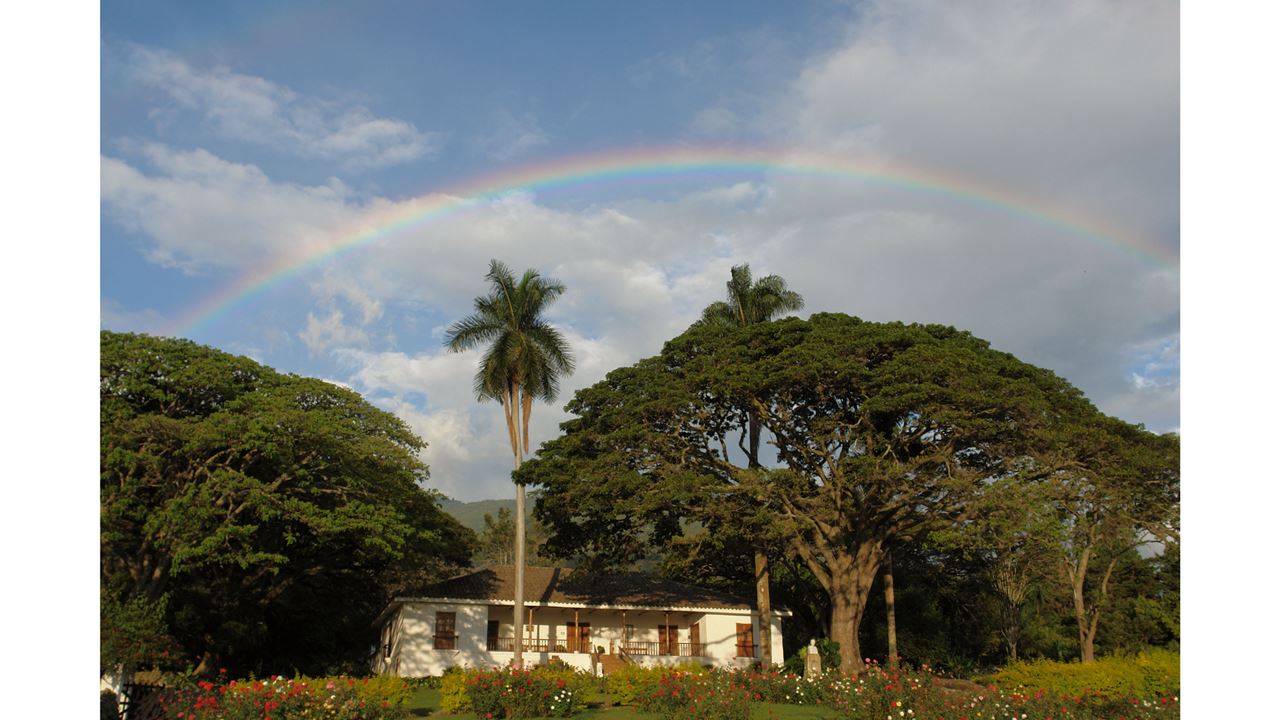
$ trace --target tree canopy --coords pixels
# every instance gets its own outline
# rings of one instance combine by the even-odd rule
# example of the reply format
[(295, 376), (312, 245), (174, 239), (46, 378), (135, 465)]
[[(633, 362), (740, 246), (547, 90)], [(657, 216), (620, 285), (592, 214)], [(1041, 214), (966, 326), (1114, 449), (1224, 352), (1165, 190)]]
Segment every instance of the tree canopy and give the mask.
[[(857, 630), (887, 542), (917, 538), (940, 522), (960, 520), (981, 488), (1005, 476), (1046, 477), (1050, 457), (1083, 468), (1089, 459), (1048, 454), (1061, 427), (1095, 427), (1100, 415), (1078, 390), (1052, 373), (990, 348), (984, 341), (950, 327), (869, 322), (839, 314), (817, 314), (806, 321), (791, 319), (734, 329), (702, 325), (669, 342), (660, 355), (610, 373), (604, 381), (578, 392), (566, 408), (577, 416), (517, 475), (544, 488), (535, 513), (554, 530), (548, 549), (595, 563), (626, 563), (680, 535), (682, 519), (708, 519), (744, 505), (726, 500), (747, 497), (756, 517), (816, 579), (830, 598), (832, 638), (840, 643), (845, 671), (858, 670), (862, 657)], [(731, 462), (732, 447), (747, 453), (745, 413), (756, 414), (772, 438), (776, 458), (758, 469)]]
[[(397, 417), (376, 408), (350, 390), (320, 380), (282, 374), (253, 361), (182, 340), (106, 332), (101, 333), (101, 562), (103, 661), (105, 667), (159, 664), (227, 667), (239, 672), (313, 672), (358, 667), (370, 648), (370, 623), (399, 585), (421, 574), (468, 565), (475, 535), (441, 510), (436, 495), (420, 486), (429, 471), (417, 456), (424, 444)], [(161, 631), (173, 642), (141, 651), (129, 638), (153, 637)]]

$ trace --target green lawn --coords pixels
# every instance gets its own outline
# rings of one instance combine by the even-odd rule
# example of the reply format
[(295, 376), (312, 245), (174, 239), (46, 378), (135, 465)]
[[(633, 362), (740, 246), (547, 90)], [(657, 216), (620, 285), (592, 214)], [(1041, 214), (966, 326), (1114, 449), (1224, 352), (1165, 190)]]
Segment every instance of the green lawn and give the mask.
[[(752, 703), (751, 708), (752, 720), (831, 720), (836, 714), (823, 707), (762, 703)], [(474, 714), (448, 715), (440, 712), (440, 694), (438, 689), (422, 687), (415, 691), (409, 703), (410, 714), (415, 717), (431, 716), (439, 720), (451, 719), (462, 720), (477, 720)], [(574, 717), (583, 720), (656, 720), (657, 715), (640, 711), (633, 707), (604, 705), (599, 707), (590, 707), (577, 713)]]

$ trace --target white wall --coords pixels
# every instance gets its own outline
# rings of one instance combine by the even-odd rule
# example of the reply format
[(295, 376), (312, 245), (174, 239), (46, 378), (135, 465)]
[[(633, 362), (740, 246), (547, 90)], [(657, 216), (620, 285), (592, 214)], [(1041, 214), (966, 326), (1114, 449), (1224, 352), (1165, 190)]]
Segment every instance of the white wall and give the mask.
[[(405, 677), (439, 676), (449, 667), (501, 667), (510, 664), (513, 653), (487, 650), (487, 624), (491, 618), (499, 621), (499, 637), (513, 637), (512, 608), (508, 605), (440, 604), (419, 602), (407, 603), (388, 619), (393, 637), (393, 659), (383, 662), (380, 653), (374, 664), (375, 671), (392, 673)], [(678, 664), (682, 662), (703, 662), (723, 667), (749, 666), (755, 658), (737, 658), (736, 624), (752, 621), (754, 641), (759, 639), (758, 619), (750, 611), (674, 612), (632, 610), (627, 612), (626, 623), (635, 625), (630, 640), (658, 642), (657, 625), (669, 623), (678, 626), (678, 642), (691, 642), (690, 625), (699, 624), (700, 640), (708, 649), (706, 658), (644, 655), (634, 657), (641, 664), (649, 666)], [(623, 639), (623, 620), (621, 610), (578, 610), (578, 621), (591, 624), (590, 647), (603, 646), (606, 650)], [(570, 608), (551, 608), (534, 606), (534, 622), (537, 640), (552, 640), (567, 648), (567, 624), (574, 621), (574, 610)], [(434, 649), (435, 617), (437, 612), (455, 612), (456, 648)], [(590, 654), (556, 651), (543, 653), (523, 652), (526, 664), (543, 664), (556, 657), (575, 667), (590, 671)], [(781, 620), (775, 616), (772, 623), (774, 660), (782, 661)]]

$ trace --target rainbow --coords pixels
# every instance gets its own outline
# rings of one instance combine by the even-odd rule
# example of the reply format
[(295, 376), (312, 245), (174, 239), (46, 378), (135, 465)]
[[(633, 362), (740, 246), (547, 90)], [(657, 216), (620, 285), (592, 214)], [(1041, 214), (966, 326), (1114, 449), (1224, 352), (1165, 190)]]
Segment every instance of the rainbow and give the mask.
[(245, 273), (184, 312), (163, 334), (187, 335), (268, 290), (300, 276), (340, 256), (467, 208), (516, 192), (544, 191), (647, 178), (660, 179), (688, 176), (728, 177), (790, 175), (860, 181), (900, 190), (945, 197), (983, 207), (1063, 231), (1080, 239), (1133, 254), (1147, 261), (1178, 270), (1178, 253), (1148, 239), (1118, 230), (1093, 219), (1068, 216), (1036, 198), (967, 177), (876, 160), (850, 158), (831, 153), (782, 148), (678, 147), (633, 149), (566, 157), (478, 176), (450, 188), (434, 191), (398, 205), (394, 211), (377, 217), (361, 227), (339, 230), (296, 252), (272, 260)]

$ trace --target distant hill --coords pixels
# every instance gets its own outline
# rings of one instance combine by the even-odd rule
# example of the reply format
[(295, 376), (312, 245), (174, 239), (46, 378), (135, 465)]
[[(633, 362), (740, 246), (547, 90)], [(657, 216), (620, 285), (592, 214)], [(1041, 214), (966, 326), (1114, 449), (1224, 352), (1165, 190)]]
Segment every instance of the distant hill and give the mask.
[[(474, 530), (478, 534), (483, 531), (484, 525), (483, 518), (486, 513), (496, 518), (500, 508), (505, 508), (514, 514), (515, 506), (515, 498), (506, 499), (499, 499), (464, 502), (446, 498), (441, 500), (441, 507), (463, 525)], [(532, 522), (532, 512), (536, 493), (529, 492), (526, 498), (526, 516), (527, 522)]]

